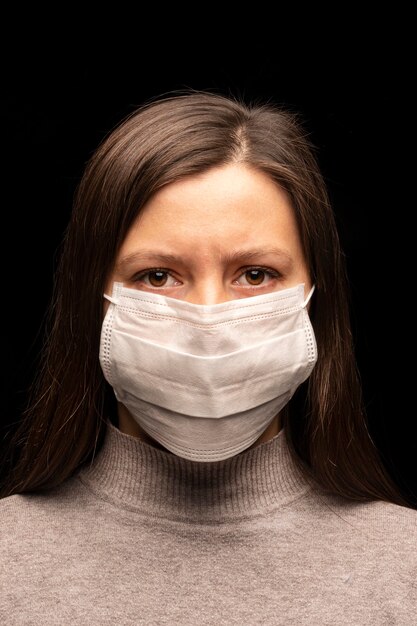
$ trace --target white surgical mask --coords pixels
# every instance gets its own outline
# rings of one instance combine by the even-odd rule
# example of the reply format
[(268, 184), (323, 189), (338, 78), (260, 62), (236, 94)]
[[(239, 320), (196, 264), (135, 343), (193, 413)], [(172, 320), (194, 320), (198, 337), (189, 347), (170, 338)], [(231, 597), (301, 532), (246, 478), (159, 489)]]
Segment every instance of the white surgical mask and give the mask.
[(126, 288), (115, 282), (112, 296), (104, 295), (110, 302), (102, 327), (100, 353), (100, 362), (106, 379), (113, 388), (117, 400), (123, 404), (143, 430), (168, 450), (184, 458), (197, 461), (217, 461), (236, 455), (253, 444), (287, 403), (301, 383), (308, 378), (317, 360), (317, 349), (314, 333), (306, 308), (314, 287), (305, 300), (303, 284), (279, 291), (212, 305), (199, 305), (153, 293)]

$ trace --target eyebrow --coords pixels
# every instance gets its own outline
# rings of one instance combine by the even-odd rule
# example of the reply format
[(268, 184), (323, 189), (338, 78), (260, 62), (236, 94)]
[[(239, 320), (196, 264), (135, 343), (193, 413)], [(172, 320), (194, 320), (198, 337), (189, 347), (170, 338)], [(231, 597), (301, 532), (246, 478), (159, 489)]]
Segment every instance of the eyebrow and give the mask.
[(149, 250), (143, 250), (143, 251), (132, 253), (125, 256), (121, 258), (119, 262), (116, 264), (116, 268), (120, 270), (121, 269), (140, 261), (157, 261), (163, 264), (179, 263), (180, 257), (175, 255), (167, 254), (161, 252)]
[[(271, 255), (279, 258), (281, 263), (284, 263), (289, 269), (293, 264), (293, 259), (289, 253), (284, 249), (274, 248), (260, 248), (241, 250), (232, 250), (225, 255), (223, 259), (226, 263), (255, 261), (263, 257)], [(119, 271), (128, 267), (128, 266), (141, 261), (148, 261), (157, 262), (163, 265), (177, 264), (183, 262), (186, 257), (172, 254), (168, 254), (157, 250), (143, 250), (126, 255), (121, 258), (116, 267)]]

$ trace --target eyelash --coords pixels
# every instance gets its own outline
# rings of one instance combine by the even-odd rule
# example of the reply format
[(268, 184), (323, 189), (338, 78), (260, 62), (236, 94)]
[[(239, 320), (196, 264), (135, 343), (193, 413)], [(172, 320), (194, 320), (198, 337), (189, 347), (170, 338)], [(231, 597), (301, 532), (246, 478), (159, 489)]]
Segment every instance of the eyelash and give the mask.
[[(241, 268), (240, 273), (236, 280), (237, 280), (246, 273), (252, 270), (259, 270), (265, 273), (269, 278), (278, 279), (282, 278), (282, 274), (279, 272), (270, 268), (263, 266), (258, 265), (256, 266), (248, 266)], [(175, 278), (170, 271), (164, 268), (156, 267), (154, 268), (150, 268), (134, 276), (133, 279), (134, 282), (138, 282), (142, 280), (147, 276), (152, 273), (157, 272), (165, 273), (174, 278)], [(248, 285), (251, 287), (257, 287), (252, 285)]]
[(153, 273), (160, 272), (168, 275), (174, 278), (175, 278), (171, 272), (164, 268), (157, 267), (153, 268), (150, 268), (144, 271), (134, 275), (133, 279), (133, 282), (138, 282), (143, 279), (147, 276)]
[(258, 270), (262, 272), (270, 278), (280, 279), (283, 276), (277, 271), (267, 267), (257, 265), (259, 266), (249, 266), (242, 268), (241, 267), (239, 278), (245, 274), (246, 273), (252, 270)]

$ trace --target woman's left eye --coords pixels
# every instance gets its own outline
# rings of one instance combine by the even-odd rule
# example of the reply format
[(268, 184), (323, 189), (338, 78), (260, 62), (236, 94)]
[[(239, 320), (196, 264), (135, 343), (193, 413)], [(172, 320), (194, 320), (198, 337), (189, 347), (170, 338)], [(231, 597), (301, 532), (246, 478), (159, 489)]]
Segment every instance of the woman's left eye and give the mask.
[(269, 284), (270, 280), (278, 279), (280, 276), (278, 272), (269, 268), (259, 267), (252, 267), (246, 269), (239, 277), (235, 282), (238, 284), (246, 286), (257, 286)]

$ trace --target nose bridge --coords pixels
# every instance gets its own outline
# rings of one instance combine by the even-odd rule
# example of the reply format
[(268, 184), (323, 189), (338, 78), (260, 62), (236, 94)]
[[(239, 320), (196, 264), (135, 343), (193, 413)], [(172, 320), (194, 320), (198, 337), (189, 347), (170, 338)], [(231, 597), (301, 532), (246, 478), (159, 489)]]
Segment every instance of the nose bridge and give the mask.
[(218, 273), (213, 273), (196, 278), (189, 290), (185, 299), (189, 302), (194, 304), (211, 305), (228, 301), (233, 299), (233, 295), (228, 290), (220, 272)]

